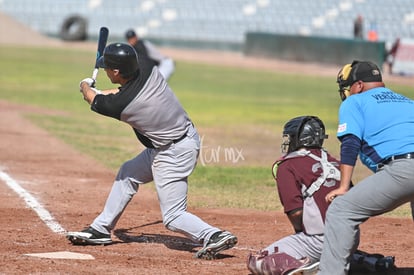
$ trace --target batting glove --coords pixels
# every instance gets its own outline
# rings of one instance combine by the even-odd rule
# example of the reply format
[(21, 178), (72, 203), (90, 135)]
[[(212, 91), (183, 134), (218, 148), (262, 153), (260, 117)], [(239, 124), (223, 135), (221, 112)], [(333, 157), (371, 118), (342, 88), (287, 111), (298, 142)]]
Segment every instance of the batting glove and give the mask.
[(102, 94), (101, 90), (99, 90), (97, 89), (92, 87), (91, 89), (97, 94)]
[(82, 82), (86, 82), (89, 87), (95, 87), (96, 81), (94, 79), (90, 78), (86, 78), (82, 80), (79, 85), (81, 89), (81, 86)]

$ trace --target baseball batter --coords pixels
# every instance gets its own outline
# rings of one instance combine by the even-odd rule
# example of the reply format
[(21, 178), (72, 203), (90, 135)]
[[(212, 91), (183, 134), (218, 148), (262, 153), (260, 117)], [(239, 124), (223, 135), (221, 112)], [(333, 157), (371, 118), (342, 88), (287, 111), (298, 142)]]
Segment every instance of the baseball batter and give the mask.
[[(332, 202), (327, 212), (325, 228), (325, 239), (321, 257), (319, 274), (323, 275), (342, 274), (348, 274), (350, 257), (357, 245), (359, 225), (371, 217), (388, 212), (403, 204), (414, 200), (414, 101), (385, 87), (380, 70), (376, 64), (368, 61), (355, 61), (351, 64), (345, 65), (340, 71), (337, 77), (340, 95), (343, 101), (339, 110), (339, 123), (337, 135), (341, 143), (341, 178), (340, 187), (327, 194), (326, 200)], [(358, 153), (361, 161), (375, 173), (360, 182), (350, 189), (349, 188)]]
[(237, 242), (237, 237), (227, 231), (221, 230), (208, 224), (203, 220), (187, 211), (187, 205), (188, 177), (195, 168), (200, 148), (200, 139), (195, 127), (164, 78), (153, 64), (144, 58), (138, 60), (136, 52), (132, 46), (124, 43), (113, 43), (106, 47), (103, 55), (98, 61), (99, 66), (103, 68), (111, 82), (122, 85), (119, 89), (100, 91), (94, 88), (94, 82), (90, 77), (81, 81), (80, 88), (85, 100), (91, 105), (91, 109), (97, 113), (123, 121), (131, 126), (138, 139), (147, 148), (134, 158), (125, 162), (120, 168), (103, 210), (88, 228), (79, 232), (69, 232), (66, 237), (74, 244), (111, 244), (111, 233), (129, 202), (139, 189), (140, 185), (154, 181), (158, 195), (163, 222), (167, 229), (181, 233), (195, 241), (202, 243), (203, 247), (196, 253), (195, 258), (212, 259), (221, 251), (233, 247)]

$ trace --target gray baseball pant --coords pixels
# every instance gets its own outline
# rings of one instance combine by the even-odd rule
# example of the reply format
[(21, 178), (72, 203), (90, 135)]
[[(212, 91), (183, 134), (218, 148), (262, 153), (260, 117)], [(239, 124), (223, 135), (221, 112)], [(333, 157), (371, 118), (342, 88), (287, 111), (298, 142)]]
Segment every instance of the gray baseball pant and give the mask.
[(220, 230), (208, 224), (196, 216), (187, 211), (187, 205), (188, 177), (195, 168), (200, 148), (200, 139), (198, 134), (195, 129), (191, 127), (186, 138), (179, 142), (156, 149), (147, 148), (136, 157), (124, 163), (121, 167), (115, 180), (102, 212), (94, 221), (91, 226), (95, 229), (103, 233), (110, 233), (115, 226), (129, 202), (139, 189), (139, 185), (154, 181), (156, 188), (160, 205), (164, 225), (170, 230), (180, 232), (195, 241), (200, 242), (209, 240), (210, 236)]
[(371, 217), (388, 212), (403, 204), (414, 200), (414, 159), (399, 159), (391, 162), (383, 167), (374, 174), (366, 178), (357, 184), (345, 194), (334, 199), (334, 200), (328, 209), (325, 224), (325, 236), (321, 258), (319, 275), (340, 275), (348, 273), (350, 257), (357, 246), (359, 225)]
[(301, 259), (305, 257), (311, 258), (312, 262), (319, 261), (322, 249), (324, 237), (323, 235), (308, 235), (302, 232), (296, 234), (287, 236), (277, 241), (265, 248), (270, 254), (274, 252), (276, 247), (278, 252), (282, 252), (287, 254), (297, 259)]

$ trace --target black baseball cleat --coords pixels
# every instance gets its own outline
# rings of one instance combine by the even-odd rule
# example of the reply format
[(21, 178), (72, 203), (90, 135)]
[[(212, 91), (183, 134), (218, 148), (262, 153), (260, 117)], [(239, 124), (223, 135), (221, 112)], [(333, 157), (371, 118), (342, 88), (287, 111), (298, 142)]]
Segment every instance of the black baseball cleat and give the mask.
[(217, 254), (222, 251), (233, 247), (237, 244), (238, 240), (236, 236), (227, 231), (220, 231), (215, 233), (210, 237), (210, 238), (206, 245), (197, 252), (194, 257), (197, 258), (201, 259), (210, 260), (215, 259)]
[(393, 270), (396, 268), (395, 263), (395, 257), (393, 256), (386, 256), (379, 259), (378, 260), (375, 265), (375, 270), (379, 272), (387, 271), (389, 270)]
[(112, 243), (112, 240), (110, 234), (105, 234), (100, 232), (90, 227), (87, 228), (79, 232), (67, 232), (66, 237), (72, 244), (77, 245), (107, 245)]

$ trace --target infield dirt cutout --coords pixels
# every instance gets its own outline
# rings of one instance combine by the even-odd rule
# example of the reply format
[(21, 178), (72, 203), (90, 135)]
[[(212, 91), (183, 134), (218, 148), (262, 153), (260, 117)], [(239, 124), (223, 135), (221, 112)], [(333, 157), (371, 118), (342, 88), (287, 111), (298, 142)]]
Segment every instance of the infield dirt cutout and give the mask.
[[(114, 232), (114, 244), (106, 246), (72, 246), (63, 234), (53, 232), (25, 202), (0, 179), (0, 260), (0, 274), (248, 274), (246, 259), (249, 254), (294, 231), (281, 211), (261, 211), (237, 209), (192, 208), (188, 209), (208, 222), (236, 234), (240, 242), (234, 248), (223, 252), (217, 260), (209, 261), (193, 259), (193, 255), (201, 247), (181, 235), (168, 230), (162, 225), (157, 196), (150, 186), (142, 186), (121, 218)], [(56, 115), (66, 114), (23, 105), (14, 104), (0, 100), (0, 169), (12, 177), (47, 209), (66, 231), (82, 230), (100, 213), (116, 174), (89, 157), (75, 150), (29, 122), (24, 115), (38, 113)], [(414, 228), (412, 218), (391, 218), (380, 216), (370, 219), (361, 226), (361, 240), (360, 249), (367, 252), (395, 256), (398, 270), (389, 274), (414, 274)], [(300, 64), (249, 59), (233, 54), (206, 52), (201, 55), (196, 51), (165, 49), (175, 60), (206, 59), (205, 62), (220, 62), (228, 65), (237, 63), (274, 70), (286, 69), (285, 71), (313, 73), (317, 64), (306, 66)], [(70, 255), (84, 254), (91, 255), (95, 260), (69, 259), (27, 256), (26, 254), (47, 255), (53, 251)], [(334, 76), (338, 70), (320, 65), (320, 72)], [(97, 46), (90, 44), (78, 44), (94, 51)], [(13, 34), (13, 25), (8, 21), (6, 30)], [(400, 83), (413, 81), (405, 77)], [(260, 146), (264, 143), (256, 142), (251, 147)], [(41, 45), (47, 45), (47, 39), (42, 41)], [(60, 46), (69, 46), (62, 43), (56, 43)], [(1, 15), (0, 25), (4, 26)], [(25, 38), (30, 40), (30, 32)]]

